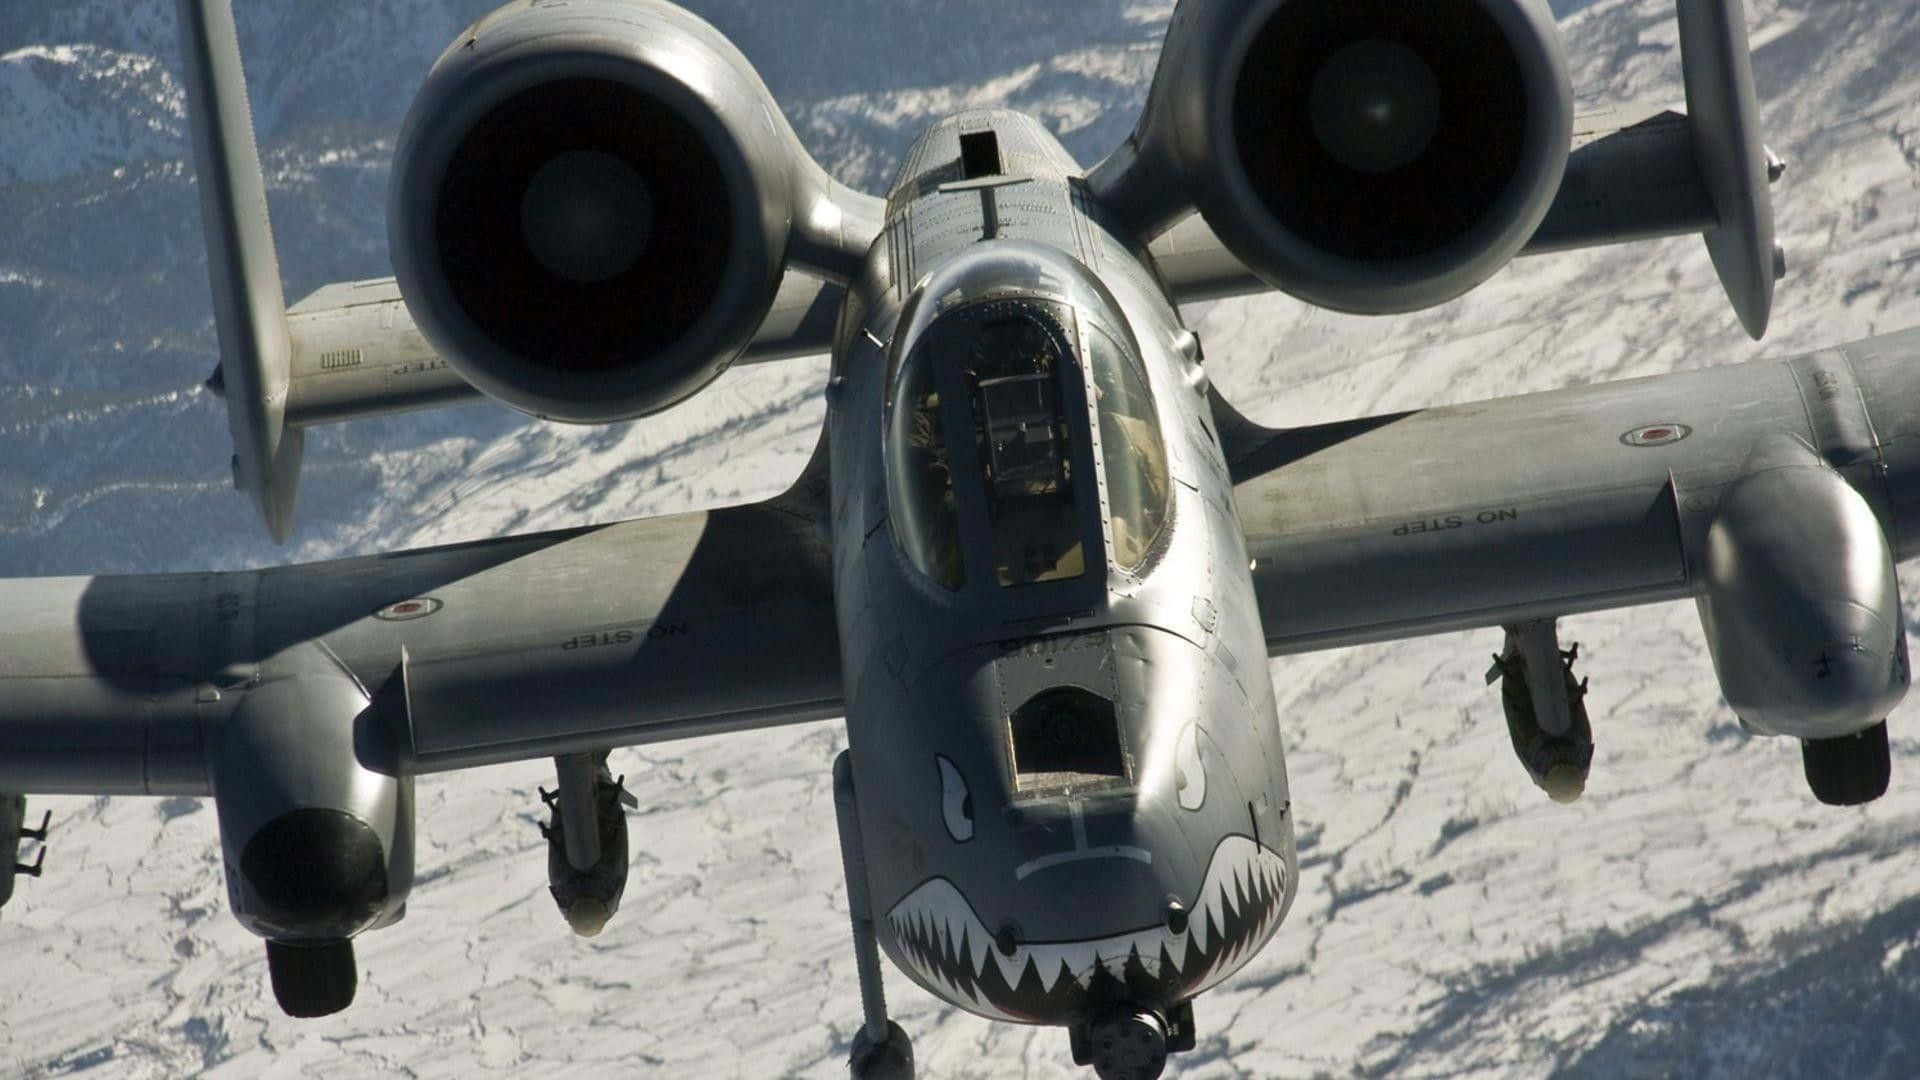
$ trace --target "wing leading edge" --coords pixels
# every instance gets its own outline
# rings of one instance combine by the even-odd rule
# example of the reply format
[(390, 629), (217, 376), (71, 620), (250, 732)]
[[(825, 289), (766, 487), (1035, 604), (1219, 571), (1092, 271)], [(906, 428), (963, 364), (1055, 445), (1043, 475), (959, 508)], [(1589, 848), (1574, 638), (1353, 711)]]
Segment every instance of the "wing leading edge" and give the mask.
[(0, 581), (0, 602), (13, 616), (0, 638), (0, 790), (34, 793), (211, 794), (207, 756), (216, 752), (223, 719), (290, 665), (284, 657), (322, 655), (372, 698), (365, 731), (386, 740), (401, 772), (426, 772), (836, 716), (841, 708), (840, 666), (816, 469), (792, 491), (764, 503), (579, 529), (258, 571)]

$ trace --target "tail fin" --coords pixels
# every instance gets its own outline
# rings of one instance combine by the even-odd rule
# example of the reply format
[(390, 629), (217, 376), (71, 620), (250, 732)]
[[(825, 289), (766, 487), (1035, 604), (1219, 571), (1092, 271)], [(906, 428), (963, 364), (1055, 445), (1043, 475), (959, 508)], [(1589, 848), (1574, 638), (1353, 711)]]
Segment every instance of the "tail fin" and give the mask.
[(1704, 233), (1711, 261), (1744, 327), (1756, 341), (1764, 335), (1771, 309), (1775, 280), (1784, 274), (1784, 256), (1776, 246), (1769, 184), (1777, 174), (1762, 144), (1744, 8), (1727, 0), (1676, 0), (1689, 116), (1695, 118), (1692, 127), (1696, 162), (1719, 218), (1719, 227)]
[(291, 349), (278, 265), (272, 237), (230, 0), (178, 0), (177, 8), (185, 62), (186, 84), (214, 310), (221, 352), (221, 374), (235, 454), (233, 461), (235, 487), (252, 497), (275, 541), (284, 542), (289, 535), (304, 441), (302, 431), (285, 423)]
[(1558, 198), (1525, 250), (1540, 253), (1628, 239), (1702, 232), (1716, 273), (1743, 327), (1756, 340), (1763, 336), (1769, 320), (1776, 280), (1784, 274), (1784, 254), (1776, 244), (1769, 186), (1785, 167), (1762, 144), (1744, 11), (1738, 0), (1675, 0), (1687, 106), (1685, 116), (1668, 111), (1639, 117), (1632, 123), (1610, 123), (1610, 110), (1576, 120), (1576, 144)]

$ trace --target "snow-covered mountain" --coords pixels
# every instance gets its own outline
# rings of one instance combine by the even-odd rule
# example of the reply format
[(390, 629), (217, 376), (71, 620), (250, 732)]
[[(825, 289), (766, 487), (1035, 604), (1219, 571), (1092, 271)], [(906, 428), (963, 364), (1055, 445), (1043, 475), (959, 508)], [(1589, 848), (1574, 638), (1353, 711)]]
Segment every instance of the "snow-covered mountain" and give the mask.
[[(1920, 747), (1905, 711), (1894, 718), (1894, 790), (1864, 810), (1820, 808), (1805, 792), (1794, 745), (1744, 737), (1719, 699), (1690, 604), (1569, 619), (1562, 635), (1580, 642), (1600, 748), (1586, 799), (1570, 808), (1548, 803), (1510, 758), (1495, 694), (1481, 684), (1492, 630), (1292, 658), (1271, 665), (1290, 745), (1306, 881), (1288, 925), (1243, 974), (1198, 1001), (1201, 1049), (1176, 1059), (1168, 1075), (1920, 1075)], [(418, 879), (405, 922), (361, 939), (361, 999), (342, 1016), (297, 1023), (273, 1007), (259, 944), (227, 917), (212, 813), (189, 800), (57, 800), (46, 878), (25, 883), (0, 918), (0, 1061), (5, 1074), (129, 1076), (642, 1075), (839, 1076), (858, 1014), (827, 776), (840, 728), (832, 724), (616, 752), (636, 796), (633, 876), (622, 913), (600, 939), (572, 939), (546, 900), (535, 763), (420, 781)], [(797, 469), (818, 428), (820, 362), (737, 372), (671, 414), (605, 429), (557, 428), (481, 405), (323, 429), (311, 438), (293, 545), (276, 550), (227, 483), (225, 417), (199, 386), (214, 350), (168, 1), (20, 3), (0, 11), (0, 573), (14, 575), (257, 565), (739, 501), (770, 493)], [(1191, 311), (1220, 386), (1270, 424), (1323, 420), (1800, 351), (1920, 321), (1920, 11), (1873, 0), (1756, 0), (1748, 5), (1768, 139), (1792, 164), (1774, 197), (1790, 262), (1767, 343), (1741, 336), (1696, 239), (1521, 262), (1458, 303), (1391, 321), (1333, 316), (1272, 296)], [(816, 155), (847, 182), (879, 191), (919, 127), (946, 109), (995, 101), (1036, 112), (1089, 162), (1119, 142), (1136, 114), (1172, 4), (834, 0), (804, 4), (695, 4), (755, 61)], [(393, 133), (426, 65), (487, 0), (340, 6), (259, 1), (239, 10), (289, 297), (331, 280), (386, 274), (384, 197)], [(1559, 4), (1585, 102), (1678, 99), (1678, 55), (1668, 0)], [(1062, 1032), (985, 1024), (891, 977), (888, 987), (928, 1077), (1073, 1077)]]

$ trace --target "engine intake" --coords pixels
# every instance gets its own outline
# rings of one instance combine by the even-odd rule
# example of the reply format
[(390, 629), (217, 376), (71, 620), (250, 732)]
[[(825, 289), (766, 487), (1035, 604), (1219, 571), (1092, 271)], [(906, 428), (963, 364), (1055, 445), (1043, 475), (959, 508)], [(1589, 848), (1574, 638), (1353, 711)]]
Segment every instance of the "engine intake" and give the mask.
[(396, 274), (410, 311), (426, 338), (473, 386), (519, 409), (555, 419), (597, 423), (651, 413), (680, 401), (711, 381), (744, 349), (770, 306), (785, 266), (797, 192), (827, 185), (745, 58), (711, 26), (671, 4), (586, 0), (558, 9), (521, 2), (501, 8), (461, 35), (437, 61), (409, 112), (396, 152), (388, 227)]
[(1142, 213), (1151, 232), (1185, 209), (1152, 189), (1181, 191), (1233, 253), (1268, 284), (1320, 306), (1370, 315), (1408, 311), (1450, 300), (1487, 278), (1519, 252), (1550, 207), (1565, 169), (1572, 129), (1571, 90), (1562, 44), (1551, 14), (1539, 0), (1277, 0), (1240, 4), (1188, 0), (1170, 28), (1159, 71), (1130, 151), (1096, 170), (1091, 182), (1126, 213)]
[(434, 194), (436, 262), (460, 310), (499, 350), (554, 373), (615, 371), (637, 356), (657, 357), (690, 332), (721, 291), (736, 228), (724, 169), (693, 126), (650, 94), (606, 78), (570, 78), (531, 87), (500, 102), (467, 130)]
[(1335, 6), (1294, 3), (1281, 6), (1259, 31), (1240, 67), (1233, 98), (1234, 158), (1252, 191), (1276, 221), (1327, 254), (1357, 260), (1398, 260), (1426, 254), (1458, 240), (1487, 217), (1517, 170), (1526, 139), (1527, 91), (1512, 47), (1496, 21), (1473, 0), (1446, 0), (1418, 5), (1376, 1)]

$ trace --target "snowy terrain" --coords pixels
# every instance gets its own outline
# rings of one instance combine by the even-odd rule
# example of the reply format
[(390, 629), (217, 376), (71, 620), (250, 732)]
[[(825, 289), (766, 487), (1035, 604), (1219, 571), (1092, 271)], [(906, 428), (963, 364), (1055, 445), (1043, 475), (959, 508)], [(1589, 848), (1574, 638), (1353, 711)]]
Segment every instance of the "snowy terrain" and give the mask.
[[(1568, 808), (1547, 802), (1510, 757), (1496, 696), (1480, 680), (1499, 635), (1488, 631), (1292, 658), (1271, 665), (1290, 746), (1305, 879), (1288, 924), (1244, 972), (1197, 1002), (1201, 1047), (1168, 1070), (1185, 1078), (1344, 1075), (1920, 1076), (1920, 756), (1910, 706), (1895, 716), (1893, 791), (1864, 810), (1825, 809), (1806, 794), (1794, 745), (1745, 737), (1719, 699), (1691, 604), (1569, 619), (1562, 636), (1580, 641), (1599, 747), (1586, 799)], [(113, 1076), (839, 1076), (858, 1014), (828, 782), (838, 724), (616, 752), (634, 794), (634, 871), (621, 914), (600, 939), (571, 938), (547, 899), (535, 787), (551, 775), (538, 763), (420, 781), (418, 878), (405, 922), (360, 940), (360, 1000), (336, 1018), (292, 1022), (273, 1006), (259, 944), (227, 916), (212, 812), (188, 800), (34, 800), (55, 812), (46, 878), (25, 882), (0, 919), (0, 1074)], [(214, 350), (168, 1), (8, 2), (0, 14), (0, 573), (16, 575), (260, 565), (739, 501), (776, 491), (813, 445), (823, 365), (809, 361), (737, 373), (663, 418), (604, 429), (561, 429), (482, 405), (324, 429), (311, 438), (293, 544), (275, 549), (227, 482), (225, 416), (199, 387)], [(1741, 335), (1695, 238), (1520, 263), (1462, 301), (1400, 320), (1337, 318), (1273, 296), (1192, 311), (1218, 382), (1247, 412), (1272, 424), (1320, 420), (1791, 353), (1920, 322), (1920, 8), (1879, 0), (1754, 0), (1748, 4), (1768, 141), (1792, 163), (1774, 198), (1790, 265), (1765, 344)], [(814, 152), (844, 180), (878, 192), (921, 125), (958, 106), (1000, 101), (1041, 115), (1085, 161), (1099, 158), (1132, 126), (1171, 6), (1167, 0), (1065, 5), (1008, 0), (725, 0), (697, 5), (758, 64)], [(384, 197), (393, 133), (426, 64), (487, 0), (332, 6), (258, 0), (239, 11), (290, 300), (326, 281), (386, 274)], [(1678, 99), (1678, 59), (1668, 0), (1561, 3), (1579, 94), (1591, 102)], [(991, 1025), (938, 1003), (894, 975), (888, 987), (928, 1078), (1073, 1077), (1063, 1032)]]

